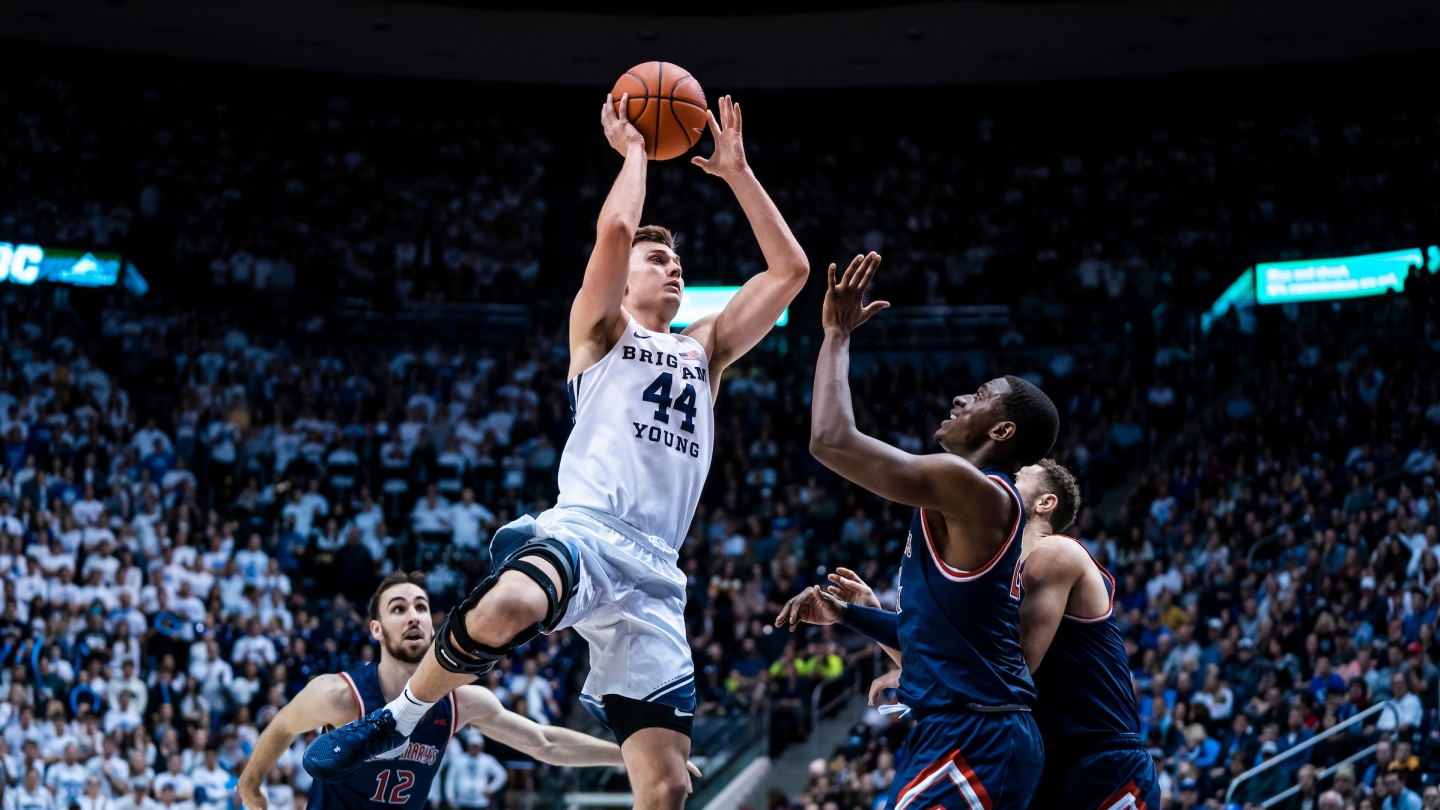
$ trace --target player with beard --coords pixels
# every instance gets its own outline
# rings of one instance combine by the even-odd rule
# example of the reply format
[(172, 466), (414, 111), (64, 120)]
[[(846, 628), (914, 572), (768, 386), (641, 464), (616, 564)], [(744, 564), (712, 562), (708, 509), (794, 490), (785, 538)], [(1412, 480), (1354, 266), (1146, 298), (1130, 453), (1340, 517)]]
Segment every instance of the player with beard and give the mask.
[[(369, 761), (343, 780), (316, 779), (310, 791), (308, 809), (361, 808), (371, 801), (417, 810), (425, 806), (430, 787), (451, 738), (462, 726), (474, 725), (492, 739), (551, 764), (575, 766), (623, 765), (619, 745), (560, 727), (543, 725), (505, 709), (489, 690), (479, 686), (461, 686), (450, 693), (419, 721), (405, 751), (395, 758)], [(395, 572), (385, 578), (374, 593), (369, 606), (371, 635), (380, 643), (380, 660), (343, 673), (319, 675), (276, 715), (263, 731), (239, 780), (238, 791), (246, 809), (268, 810), (262, 781), (299, 734), (318, 728), (342, 726), (396, 698), (429, 650), (434, 630), (423, 572)], [(687, 763), (692, 775), (699, 772)]]

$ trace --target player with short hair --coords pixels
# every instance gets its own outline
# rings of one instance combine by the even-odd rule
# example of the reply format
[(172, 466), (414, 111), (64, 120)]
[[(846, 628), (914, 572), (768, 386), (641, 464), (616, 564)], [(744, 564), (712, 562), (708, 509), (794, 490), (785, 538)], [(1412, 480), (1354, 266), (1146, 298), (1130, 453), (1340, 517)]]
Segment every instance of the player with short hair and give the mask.
[(712, 156), (693, 163), (728, 182), (753, 229), (769, 268), (747, 281), (721, 313), (701, 319), (677, 335), (669, 330), (684, 291), (680, 258), (669, 230), (641, 224), (647, 162), (644, 139), (608, 98), (600, 113), (606, 137), (625, 162), (598, 216), (596, 242), (569, 317), (570, 364), (567, 388), (575, 424), (560, 461), (558, 505), (535, 518), (523, 517), (498, 530), (490, 546), (498, 567), (449, 617), (436, 638), (433, 655), (422, 662), (402, 695), (364, 719), (322, 737), (306, 754), (307, 768), (331, 778), (345, 775), (373, 756), (401, 751), (419, 716), (452, 690), (485, 675), (512, 650), (540, 634), (571, 626), (591, 644), (591, 670), (582, 689), (582, 703), (613, 730), (620, 742), (638, 808), (678, 808), (684, 804), (688, 782), (686, 768), (695, 698), (694, 670), (683, 615), (686, 579), (676, 563), (707, 475), (714, 442), (714, 404), (721, 372), (766, 336), (808, 277), (808, 260), (780, 214), (745, 162), (740, 107), (724, 96), (708, 119), (716, 145)]
[[(422, 572), (394, 572), (383, 579), (370, 600), (370, 632), (380, 645), (380, 659), (343, 673), (319, 675), (276, 714), (259, 737), (238, 783), (239, 796), (249, 810), (267, 810), (269, 803), (262, 782), (297, 735), (324, 726), (338, 727), (365, 716), (397, 696), (429, 650), (434, 630)], [(617, 745), (561, 727), (541, 725), (505, 709), (489, 690), (479, 686), (460, 686), (440, 701), (418, 722), (405, 749), (395, 758), (366, 762), (348, 776), (338, 780), (316, 778), (310, 790), (308, 810), (363, 807), (368, 802), (402, 806), (411, 810), (422, 808), (451, 738), (460, 728), (473, 725), (491, 738), (549, 763), (576, 766), (622, 765)]]
[(890, 789), (889, 810), (941, 808), (948, 810), (1018, 810), (1027, 806), (1039, 780), (1043, 754), (1039, 728), (1031, 712), (1037, 696), (1020, 644), (1020, 604), (1015, 584), (1026, 517), (1013, 475), (1047, 455), (1058, 433), (1058, 411), (1035, 385), (1014, 376), (992, 379), (973, 394), (959, 395), (934, 436), (945, 452), (916, 456), (861, 433), (855, 425), (848, 379), (848, 348), (851, 332), (888, 303), (863, 304), (864, 293), (881, 259), (873, 253), (855, 258), (837, 282), (832, 264), (823, 310), (824, 340), (817, 362), (812, 413), (811, 453), (831, 470), (887, 499), (916, 507), (900, 566), (897, 613), (845, 604), (815, 586), (789, 601), (776, 624), (843, 622), (899, 651), (903, 664), (899, 693), (918, 721), (908, 736)]
[[(1040, 810), (1159, 810), (1160, 792), (1154, 761), (1142, 743), (1124, 641), (1113, 613), (1114, 579), (1075, 538), (1058, 533), (1073, 523), (1082, 501), (1078, 483), (1065, 466), (1046, 458), (1016, 474), (1016, 486), (1028, 510), (1019, 572), (1021, 644), (1039, 696), (1034, 711), (1045, 745), (1045, 762), (1040, 785), (1028, 806)], [(868, 586), (848, 569), (837, 569), (828, 594), (848, 603), (879, 608), (879, 603)], [(894, 684), (898, 672), (891, 672), (872, 684), (872, 703), (877, 692)]]
[(1051, 459), (1021, 470), (1017, 483), (1029, 514), (1019, 578), (1021, 590), (1021, 642), (1039, 694), (1035, 712), (1046, 746), (1045, 768), (1031, 807), (1064, 810), (1159, 810), (1161, 797), (1154, 761), (1142, 740), (1125, 642), (1114, 614), (1115, 579), (1076, 538), (1060, 533), (1075, 521), (1081, 501), (1079, 486), (1071, 472)]

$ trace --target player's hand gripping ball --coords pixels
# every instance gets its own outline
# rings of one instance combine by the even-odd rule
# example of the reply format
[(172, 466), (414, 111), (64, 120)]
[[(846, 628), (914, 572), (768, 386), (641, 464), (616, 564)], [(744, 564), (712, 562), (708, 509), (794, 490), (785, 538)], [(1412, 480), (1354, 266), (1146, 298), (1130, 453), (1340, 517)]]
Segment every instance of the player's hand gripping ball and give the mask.
[[(653, 160), (668, 160), (680, 156), (697, 143), (707, 124), (707, 102), (703, 91), (697, 81), (685, 70), (671, 63), (654, 61), (632, 67), (617, 81), (612, 92), (617, 114), (626, 113), (629, 120), (644, 138), (647, 156)], [(621, 99), (626, 93), (628, 110), (620, 110)]]

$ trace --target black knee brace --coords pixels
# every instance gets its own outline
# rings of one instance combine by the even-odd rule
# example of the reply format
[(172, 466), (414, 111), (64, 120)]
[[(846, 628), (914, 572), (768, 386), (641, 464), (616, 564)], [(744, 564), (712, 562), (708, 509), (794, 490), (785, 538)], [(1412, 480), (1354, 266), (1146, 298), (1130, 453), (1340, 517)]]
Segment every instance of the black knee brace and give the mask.
[[(499, 661), (540, 634), (550, 632), (560, 621), (578, 586), (575, 562), (567, 545), (550, 538), (538, 538), (519, 548), (488, 577), (474, 589), (463, 603), (452, 610), (439, 630), (434, 648), (437, 661), (448, 671), (480, 678), (486, 676)], [(475, 641), (468, 633), (464, 618), (498, 582), (501, 575), (510, 569), (526, 575), (539, 585), (547, 597), (548, 606), (544, 620), (525, 629), (504, 645), (493, 647)], [(537, 557), (551, 564), (557, 572), (561, 581), (558, 586), (537, 566), (524, 558)]]

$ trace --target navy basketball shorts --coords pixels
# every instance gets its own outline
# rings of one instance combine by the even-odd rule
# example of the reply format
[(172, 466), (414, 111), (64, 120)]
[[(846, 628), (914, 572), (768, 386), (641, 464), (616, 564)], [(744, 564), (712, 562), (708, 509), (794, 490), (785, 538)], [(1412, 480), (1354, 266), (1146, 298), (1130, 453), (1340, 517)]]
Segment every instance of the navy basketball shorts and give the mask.
[(1028, 806), (1040, 778), (1043, 760), (1043, 745), (1037, 724), (1029, 712), (984, 713), (962, 712), (931, 715), (919, 721), (909, 734), (898, 759), (897, 769), (886, 807), (890, 810), (1020, 810)]
[(1100, 750), (1077, 757), (1054, 756), (1047, 758), (1040, 788), (1030, 806), (1034, 810), (1161, 810), (1161, 794), (1153, 759), (1148, 751), (1138, 746), (1112, 750)]

